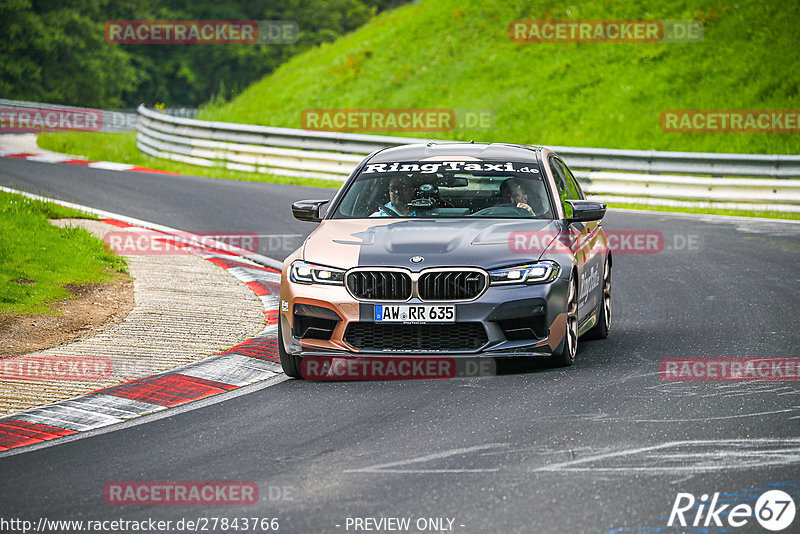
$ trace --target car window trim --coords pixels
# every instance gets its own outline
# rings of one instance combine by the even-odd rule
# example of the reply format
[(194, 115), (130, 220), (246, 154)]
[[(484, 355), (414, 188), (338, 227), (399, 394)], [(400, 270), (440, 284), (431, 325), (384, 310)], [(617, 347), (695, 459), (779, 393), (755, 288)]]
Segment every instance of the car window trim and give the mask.
[[(328, 208), (322, 220), (331, 219), (356, 220), (370, 217), (337, 216), (343, 200), (358, 179), (361, 172), (366, 165), (373, 157), (369, 157), (363, 161), (353, 172), (343, 184), (334, 197), (332, 201), (328, 204)], [(546, 192), (548, 196), (549, 210), (551, 214), (550, 218), (534, 217), (534, 219), (549, 220), (557, 220), (561, 219), (561, 213), (555, 209), (552, 196), (544, 167), (539, 153), (536, 153), (535, 163), (539, 169), (539, 178), (544, 183)], [(403, 217), (403, 219), (435, 218), (442, 219), (457, 219), (460, 217)], [(515, 217), (501, 217), (504, 219), (515, 220)], [(531, 162), (517, 161), (517, 163), (526, 163), (530, 166)], [(372, 156), (376, 155), (380, 151), (376, 151)]]

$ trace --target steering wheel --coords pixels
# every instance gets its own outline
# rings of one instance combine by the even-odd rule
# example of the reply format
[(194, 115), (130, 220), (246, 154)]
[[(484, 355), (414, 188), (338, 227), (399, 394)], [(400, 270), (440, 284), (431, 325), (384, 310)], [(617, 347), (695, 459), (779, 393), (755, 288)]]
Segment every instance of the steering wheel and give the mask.
[(474, 213), (470, 216), (489, 216), (498, 215), (503, 216), (522, 215), (526, 217), (531, 217), (534, 215), (526, 209), (517, 207), (515, 204), (507, 203), (503, 203), (497, 205), (485, 208)]
[(378, 207), (379, 210), (391, 217), (401, 217), (401, 215), (392, 209), (382, 204), (379, 204)]
[(495, 207), (513, 207), (525, 210), (527, 213), (532, 214), (537, 217), (542, 215), (547, 212), (547, 209), (537, 211), (536, 207), (530, 202), (525, 204), (531, 208), (530, 211), (524, 208), (519, 208), (518, 204), (510, 203), (501, 203), (494, 206)]

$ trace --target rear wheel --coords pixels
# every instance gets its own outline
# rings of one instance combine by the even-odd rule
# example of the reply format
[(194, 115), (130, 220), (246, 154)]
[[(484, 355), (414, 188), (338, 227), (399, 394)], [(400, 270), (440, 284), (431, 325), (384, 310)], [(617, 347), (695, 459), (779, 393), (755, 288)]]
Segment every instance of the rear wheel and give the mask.
[(592, 329), (587, 332), (586, 336), (590, 339), (604, 339), (608, 337), (611, 324), (611, 264), (608, 254), (604, 266), (603, 290), (601, 302), (598, 311), (598, 322)]
[(566, 328), (563, 342), (561, 352), (552, 356), (551, 360), (554, 365), (559, 366), (569, 366), (573, 364), (577, 349), (578, 335), (578, 299), (577, 280), (570, 281), (567, 299), (566, 312), (567, 317), (566, 322)]
[(279, 317), (278, 326), (278, 338), (277, 342), (281, 365), (286, 376), (293, 378), (302, 378), (300, 371), (300, 364), (301, 358), (297, 356), (287, 353), (284, 347), (281, 324), (282, 322)]

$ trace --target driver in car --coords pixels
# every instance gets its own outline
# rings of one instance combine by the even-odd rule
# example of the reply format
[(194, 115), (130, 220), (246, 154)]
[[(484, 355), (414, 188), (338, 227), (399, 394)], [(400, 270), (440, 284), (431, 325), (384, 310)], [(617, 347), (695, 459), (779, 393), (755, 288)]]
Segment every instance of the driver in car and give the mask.
[(524, 209), (534, 215), (534, 211), (528, 203), (528, 194), (521, 180), (512, 177), (507, 179), (502, 182), (500, 188), (501, 202), (498, 206), (507, 205), (512, 205), (518, 208)]
[(370, 217), (393, 217), (395, 213), (403, 217), (416, 215), (414, 208), (408, 204), (414, 199), (415, 188), (415, 184), (412, 179), (404, 176), (397, 176), (390, 179), (388, 190), (390, 201), (383, 205), (385, 209), (379, 209), (370, 215)]

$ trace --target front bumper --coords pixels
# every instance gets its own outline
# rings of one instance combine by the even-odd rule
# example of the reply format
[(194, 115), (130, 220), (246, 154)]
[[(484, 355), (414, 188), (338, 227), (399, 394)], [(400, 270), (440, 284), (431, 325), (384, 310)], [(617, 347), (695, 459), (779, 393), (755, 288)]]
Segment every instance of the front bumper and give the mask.
[[(547, 356), (558, 350), (564, 338), (566, 321), (565, 308), (568, 282), (560, 278), (546, 284), (490, 286), (478, 299), (466, 302), (440, 302), (456, 306), (456, 325), (477, 324), (485, 330), (485, 336), (479, 346), (460, 347), (451, 339), (446, 348), (427, 346), (421, 341), (413, 347), (395, 348), (391, 346), (392, 336), (384, 336), (387, 346), (355, 346), (352, 325), (363, 324), (357, 328), (362, 331), (381, 327), (374, 323), (374, 303), (355, 300), (343, 286), (306, 285), (290, 282), (284, 273), (282, 282), (280, 316), (283, 345), (286, 351), (297, 356), (376, 357), (409, 356), (420, 357), (494, 357)], [(407, 330), (404, 334), (437, 330), (435, 335), (418, 339), (441, 339), (443, 332), (455, 336), (461, 327), (423, 326), (394, 323), (393, 334)], [(413, 298), (404, 304), (438, 304)]]

